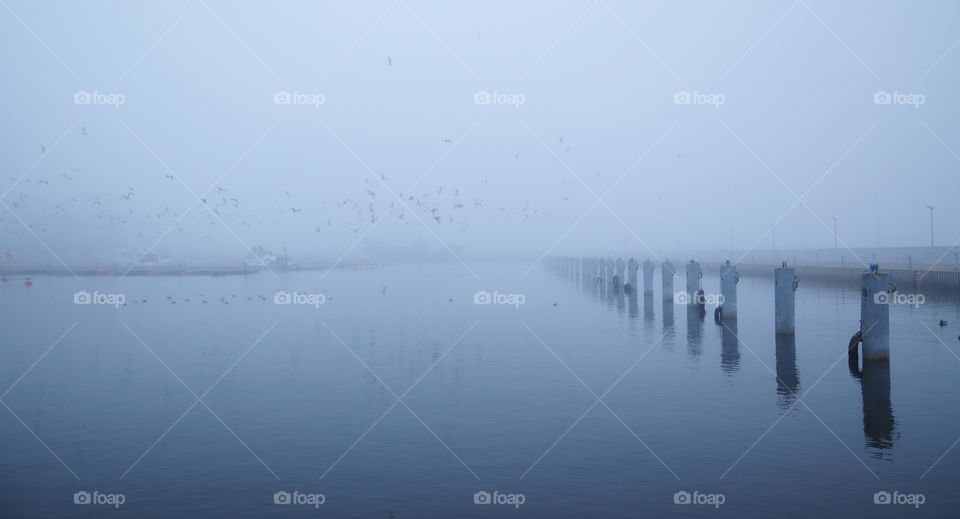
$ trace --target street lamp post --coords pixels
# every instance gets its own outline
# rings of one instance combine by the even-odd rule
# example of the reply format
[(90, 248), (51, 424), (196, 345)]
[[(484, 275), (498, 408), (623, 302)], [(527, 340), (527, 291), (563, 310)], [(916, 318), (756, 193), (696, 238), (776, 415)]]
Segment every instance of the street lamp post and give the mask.
[(830, 218), (832, 218), (834, 223), (834, 229), (835, 245), (835, 249), (838, 248), (838, 244), (837, 225), (837, 217), (834, 216)]
[(930, 230), (931, 246), (933, 249), (934, 245), (934, 235), (933, 218), (934, 206), (930, 206), (928, 205), (927, 207), (930, 211)]

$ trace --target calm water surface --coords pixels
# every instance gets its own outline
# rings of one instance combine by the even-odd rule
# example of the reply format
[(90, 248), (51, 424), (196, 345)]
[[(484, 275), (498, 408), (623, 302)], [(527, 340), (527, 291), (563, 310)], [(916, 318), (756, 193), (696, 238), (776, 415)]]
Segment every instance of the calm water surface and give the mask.
[[(31, 288), (14, 279), (0, 287), (3, 338), (0, 362), (0, 509), (4, 517), (118, 516), (141, 517), (263, 516), (398, 517), (602, 517), (717, 516), (732, 517), (889, 516), (956, 517), (960, 449), (950, 450), (960, 437), (960, 347), (956, 298), (891, 308), (892, 358), (889, 366), (866, 366), (862, 381), (847, 368), (846, 343), (859, 324), (858, 291), (802, 282), (797, 295), (797, 337), (777, 340), (773, 330), (772, 280), (744, 276), (739, 285), (740, 318), (723, 326), (683, 306), (664, 306), (660, 295), (630, 299), (539, 267), (520, 280), (527, 263), (471, 264), (479, 280), (458, 264), (401, 266), (372, 270), (262, 274), (248, 277), (108, 278), (36, 277)], [(75, 491), (124, 494), (123, 506), (73, 504)], [(127, 306), (73, 304), (78, 291), (124, 295)], [(872, 504), (877, 491), (925, 495), (922, 506)], [(325, 496), (321, 506), (272, 504), (280, 490)], [(473, 504), (477, 491), (524, 495), (522, 506)], [(724, 495), (722, 506), (673, 504), (679, 491)], [(322, 305), (273, 303), (276, 290), (324, 295)], [(473, 303), (477, 291), (523, 295), (523, 305)], [(718, 284), (716, 276), (704, 275), (708, 291)]]

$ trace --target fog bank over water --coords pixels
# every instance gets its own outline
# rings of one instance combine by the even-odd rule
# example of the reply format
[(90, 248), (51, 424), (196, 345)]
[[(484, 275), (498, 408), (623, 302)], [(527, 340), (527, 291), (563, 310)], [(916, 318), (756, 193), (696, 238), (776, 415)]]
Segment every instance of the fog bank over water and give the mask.
[(4, 164), (0, 237), (10, 264), (134, 263), (146, 253), (182, 262), (237, 263), (276, 253), (312, 261), (537, 257), (545, 253), (663, 255), (671, 250), (833, 247), (835, 219), (841, 247), (928, 246), (932, 205), (935, 244), (949, 246), (959, 238), (960, 146), (957, 33), (960, 5), (950, 3), (752, 2), (732, 5), (610, 2), (501, 2), (460, 5), (418, 1), (351, 4), (227, 2), (61, 3), (9, 1), (0, 12), (0, 65), (7, 73), (0, 87), (0, 107), (7, 130), (0, 144)]

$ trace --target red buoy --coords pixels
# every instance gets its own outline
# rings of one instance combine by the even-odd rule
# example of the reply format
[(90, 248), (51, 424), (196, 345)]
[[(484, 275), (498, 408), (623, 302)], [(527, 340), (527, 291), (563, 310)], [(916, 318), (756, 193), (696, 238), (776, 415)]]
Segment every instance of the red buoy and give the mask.
[(3, 276), (1, 280), (0, 278), (0, 281), (5, 282), (9, 281), (7, 280), (9, 279), (5, 276)]
[(32, 281), (28, 279), (28, 280), (25, 281), (24, 285), (27, 286), (32, 286)]

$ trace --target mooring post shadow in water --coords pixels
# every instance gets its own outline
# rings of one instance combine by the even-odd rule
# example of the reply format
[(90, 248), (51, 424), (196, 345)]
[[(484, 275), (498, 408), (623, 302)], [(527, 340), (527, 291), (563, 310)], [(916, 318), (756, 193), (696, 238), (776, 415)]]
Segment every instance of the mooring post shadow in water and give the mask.
[(795, 334), (776, 334), (775, 338), (776, 344), (776, 366), (778, 406), (784, 409), (789, 409), (796, 400), (799, 387), (799, 374), (796, 362), (796, 351)]
[(688, 342), (688, 355), (691, 359), (695, 359), (699, 357), (702, 351), (703, 339), (702, 341), (703, 327), (703, 319), (705, 312), (703, 305), (697, 304), (695, 305), (686, 305), (687, 338)]
[(721, 341), (722, 345), (721, 356), (721, 369), (724, 374), (735, 374), (739, 369), (739, 361), (740, 357), (739, 350), (739, 342), (737, 334), (738, 324), (736, 318), (723, 323)]
[(674, 303), (671, 298), (670, 300), (664, 299), (662, 303), (663, 303), (663, 316), (664, 330), (668, 329), (673, 327), (674, 323)]
[(785, 260), (781, 268), (775, 269), (775, 330), (777, 334), (795, 334), (795, 292), (798, 286), (798, 279), (793, 268), (788, 268)]
[(652, 324), (655, 316), (653, 305), (654, 305), (654, 299), (652, 294), (644, 294), (644, 320), (646, 324)]
[(645, 296), (654, 294), (654, 281), (653, 281), (655, 266), (648, 258), (643, 263), (643, 292)]
[(615, 289), (615, 294), (618, 314), (623, 314), (626, 308), (625, 294), (624, 290)]
[[(893, 448), (893, 444), (895, 425), (895, 419), (892, 413), (890, 367), (889, 362), (881, 360), (864, 360), (862, 373), (860, 377), (863, 401), (863, 417), (865, 440), (866, 446), (881, 450)], [(883, 453), (879, 453), (876, 457), (881, 457)]]
[(664, 301), (669, 301), (671, 305), (674, 297), (673, 288), (673, 277), (675, 273), (675, 266), (668, 260), (661, 263), (662, 293), (662, 297)]
[(703, 304), (703, 292), (701, 287), (702, 271), (700, 264), (695, 259), (691, 259), (686, 266), (686, 295), (687, 299), (686, 304), (692, 306)]

